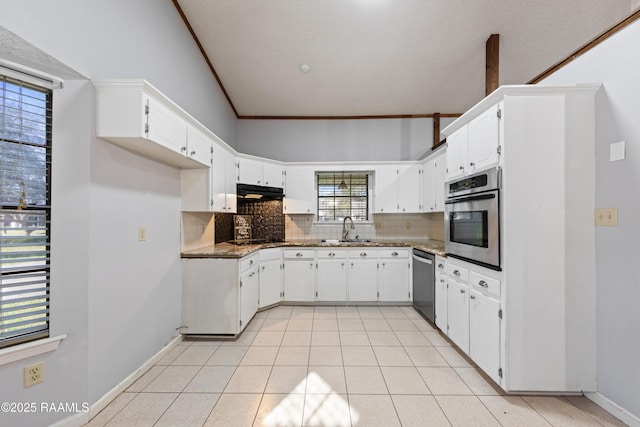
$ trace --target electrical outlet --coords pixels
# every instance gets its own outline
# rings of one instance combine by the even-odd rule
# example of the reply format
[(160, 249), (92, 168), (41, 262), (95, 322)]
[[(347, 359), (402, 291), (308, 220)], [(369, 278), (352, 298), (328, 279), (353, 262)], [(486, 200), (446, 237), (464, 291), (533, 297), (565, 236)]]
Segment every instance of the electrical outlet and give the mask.
[(405, 224), (405, 228), (406, 230), (410, 230), (411, 228), (411, 222), (406, 222)]
[(24, 387), (26, 388), (36, 384), (44, 382), (44, 362), (40, 362), (32, 365), (30, 365), (24, 368)]
[(146, 241), (146, 237), (147, 235), (146, 231), (146, 227), (139, 227), (138, 230), (138, 241)]
[(600, 208), (595, 210), (595, 222), (596, 226), (618, 226), (618, 208)]

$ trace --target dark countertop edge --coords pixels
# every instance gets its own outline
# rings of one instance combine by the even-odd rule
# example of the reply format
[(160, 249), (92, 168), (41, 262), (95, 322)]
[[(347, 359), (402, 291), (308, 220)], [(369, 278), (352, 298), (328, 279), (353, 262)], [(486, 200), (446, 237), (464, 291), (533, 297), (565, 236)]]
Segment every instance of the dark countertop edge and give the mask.
[(339, 247), (343, 248), (360, 247), (382, 248), (387, 247), (406, 247), (419, 249), (432, 254), (445, 257), (444, 242), (435, 240), (426, 242), (396, 241), (359, 242), (353, 244), (329, 243), (318, 241), (295, 241), (245, 245), (240, 246), (228, 243), (221, 243), (187, 251), (181, 253), (181, 258), (209, 258), (232, 259), (239, 259), (263, 249), (278, 248), (304, 247), (313, 248), (322, 248)]

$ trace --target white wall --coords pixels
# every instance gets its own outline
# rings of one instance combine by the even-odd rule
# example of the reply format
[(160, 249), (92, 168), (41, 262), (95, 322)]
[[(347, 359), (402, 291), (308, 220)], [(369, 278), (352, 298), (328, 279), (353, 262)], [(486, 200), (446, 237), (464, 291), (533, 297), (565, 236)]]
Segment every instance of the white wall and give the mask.
[[(640, 110), (640, 57), (637, 53), (640, 36), (640, 20), (631, 25), (544, 80), (542, 84), (603, 83), (604, 87), (596, 97), (596, 207), (615, 207), (619, 209), (619, 227), (596, 227), (597, 329), (598, 393), (640, 418), (640, 370), (637, 365), (640, 358), (640, 311), (637, 306), (640, 301), (640, 287), (637, 270), (640, 235), (640, 122), (637, 115)], [(609, 144), (626, 140), (626, 160), (609, 162)]]
[[(0, 367), (0, 401), (92, 403), (138, 368), (175, 336), (180, 317), (180, 175), (177, 169), (146, 159), (95, 137), (95, 91), (88, 80), (66, 80), (64, 89), (54, 92), (51, 334), (69, 334), (58, 351)], [(170, 0), (129, 0), (0, 1), (0, 24), (30, 44), (89, 78), (144, 77), (229, 143), (235, 141), (236, 119)], [(0, 413), (0, 425), (43, 426), (67, 417), (68, 413), (39, 413), (14, 417)], [(22, 368), (35, 360), (45, 360), (46, 382), (27, 389), (22, 387)], [(137, 242), (137, 229), (140, 225), (147, 228), (147, 242)], [(25, 63), (33, 67), (33, 57), (25, 54)], [(10, 56), (14, 62), (21, 57), (19, 51)]]
[[(239, 152), (278, 160), (299, 162), (310, 161), (385, 161), (416, 160), (428, 153), (433, 142), (433, 121), (429, 118), (416, 118), (412, 119), (371, 119), (349, 120), (254, 120), (246, 119), (238, 121), (238, 135), (236, 148)], [(441, 129), (451, 123), (454, 119), (442, 118)]]

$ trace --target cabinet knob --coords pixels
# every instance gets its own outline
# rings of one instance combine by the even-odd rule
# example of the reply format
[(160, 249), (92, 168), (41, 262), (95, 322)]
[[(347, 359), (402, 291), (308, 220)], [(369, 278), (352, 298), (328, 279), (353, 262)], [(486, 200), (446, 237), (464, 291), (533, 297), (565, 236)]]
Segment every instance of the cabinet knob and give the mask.
[(296, 257), (301, 257), (304, 255), (301, 253), (296, 253)]
[(464, 290), (460, 290), (461, 295), (462, 294), (466, 293), (466, 291)]
[(438, 268), (440, 269), (444, 269), (444, 268), (443, 264), (439, 263), (441, 264), (438, 264)]
[(361, 254), (360, 252), (360, 256), (367, 256), (367, 253), (366, 252), (362, 252)]
[(454, 270), (453, 273), (454, 275), (459, 276), (461, 275), (459, 271), (458, 270)]
[(470, 299), (475, 299), (477, 298), (473, 295), (470, 295)]
[(399, 255), (398, 252), (392, 252), (392, 254), (390, 255), (394, 256), (398, 256)]
[(383, 261), (382, 265), (384, 269), (385, 266), (385, 263)]
[(197, 153), (195, 151), (191, 151), (190, 155), (191, 153), (191, 156), (193, 156)]
[(188, 149), (187, 148), (186, 146), (182, 146), (181, 149), (182, 152), (184, 152)]
[(486, 288), (488, 288), (488, 283), (486, 281), (482, 280), (480, 280), (478, 284), (480, 286)]
[(460, 170), (464, 170), (464, 166), (461, 165), (459, 168)]
[(333, 257), (335, 256), (335, 253), (332, 252), (328, 254), (328, 256)]
[(474, 168), (475, 164), (474, 162), (470, 162), (469, 164), (472, 168), (473, 166)]
[(252, 260), (250, 260), (249, 263), (249, 265), (253, 265), (254, 261)]
[(266, 180), (265, 185), (268, 185), (270, 183), (267, 181)]
[(261, 182), (262, 181), (258, 180), (257, 183), (260, 184)]

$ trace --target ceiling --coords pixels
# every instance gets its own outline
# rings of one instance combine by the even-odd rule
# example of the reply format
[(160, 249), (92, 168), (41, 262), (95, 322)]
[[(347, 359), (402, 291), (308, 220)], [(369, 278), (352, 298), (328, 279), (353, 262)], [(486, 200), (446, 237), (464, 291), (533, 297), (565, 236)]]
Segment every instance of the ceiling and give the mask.
[[(492, 33), (500, 34), (499, 84), (523, 84), (568, 55), (600, 33), (629, 16), (639, 6), (636, 0), (293, 0), (175, 0), (211, 63), (239, 116), (370, 116), (462, 113), (485, 96), (485, 43)], [(310, 71), (304, 74), (300, 69), (302, 63), (309, 65)]]

